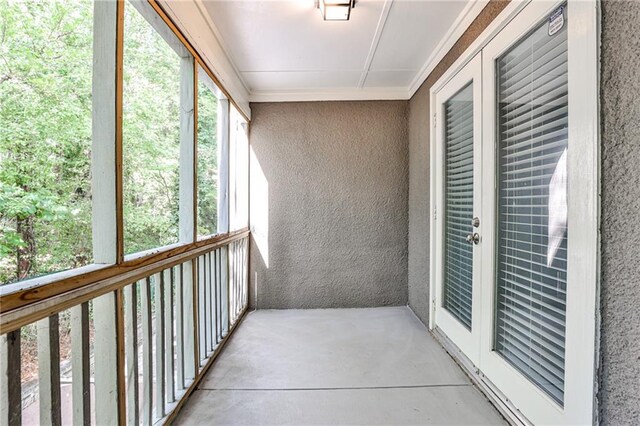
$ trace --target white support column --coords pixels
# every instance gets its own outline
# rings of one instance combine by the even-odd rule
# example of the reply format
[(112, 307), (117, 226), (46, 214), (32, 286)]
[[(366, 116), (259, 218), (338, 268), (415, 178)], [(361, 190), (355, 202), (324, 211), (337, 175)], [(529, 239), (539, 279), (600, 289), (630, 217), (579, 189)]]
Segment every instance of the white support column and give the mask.
[(218, 233), (225, 233), (229, 232), (230, 191), (229, 180), (229, 173), (230, 169), (229, 165), (230, 155), (229, 143), (230, 139), (230, 107), (228, 99), (219, 99), (217, 123), (218, 127), (218, 152), (219, 172), (218, 205)]
[(196, 177), (194, 116), (195, 104), (195, 92), (194, 59), (190, 56), (181, 58), (180, 77), (180, 165), (179, 180), (179, 232), (180, 242), (190, 242), (195, 241), (196, 225), (195, 184)]
[(116, 107), (117, 101), (116, 80), (117, 72), (116, 59), (117, 43), (116, 39), (118, 18), (117, 1), (95, 1), (94, 6), (92, 108), (92, 213), (93, 255), (95, 263), (115, 264), (118, 254), (116, 184), (117, 120)]
[(91, 424), (90, 407), (90, 349), (89, 326), (89, 310), (88, 303), (84, 303), (71, 308), (71, 334), (72, 382), (72, 396), (73, 422), (74, 426), (87, 426)]
[(18, 426), (22, 424), (21, 414), (22, 410), (21, 383), (21, 359), (20, 354), (21, 338), (21, 330), (19, 329), (4, 335), (0, 336), (0, 420), (0, 424), (10, 426)]
[(119, 415), (118, 360), (117, 313), (116, 292), (110, 292), (93, 300), (93, 307), (95, 335), (94, 350), (95, 374), (95, 399), (96, 405), (95, 409), (96, 423), (102, 425), (118, 425)]

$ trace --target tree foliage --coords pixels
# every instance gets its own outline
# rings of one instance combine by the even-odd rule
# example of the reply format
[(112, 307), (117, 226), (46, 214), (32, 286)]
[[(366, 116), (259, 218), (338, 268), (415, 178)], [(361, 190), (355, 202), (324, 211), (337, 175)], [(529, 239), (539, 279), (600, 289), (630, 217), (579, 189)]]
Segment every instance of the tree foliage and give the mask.
[[(91, 185), (92, 109), (92, 100), (93, 24), (93, 2), (89, 0), (61, 1), (40, 0), (20, 1), (0, 0), (0, 282), (4, 283), (85, 265), (92, 262), (92, 189)], [(123, 181), (125, 252), (131, 253), (177, 242), (179, 193), (180, 58), (131, 5), (126, 1), (123, 112)], [(199, 151), (204, 157), (198, 164), (198, 173), (207, 178), (199, 179), (198, 199), (200, 222), (205, 233), (215, 232), (217, 201), (217, 161), (215, 130), (216, 102), (204, 109), (203, 120), (209, 124), (201, 126), (198, 141), (212, 149)]]

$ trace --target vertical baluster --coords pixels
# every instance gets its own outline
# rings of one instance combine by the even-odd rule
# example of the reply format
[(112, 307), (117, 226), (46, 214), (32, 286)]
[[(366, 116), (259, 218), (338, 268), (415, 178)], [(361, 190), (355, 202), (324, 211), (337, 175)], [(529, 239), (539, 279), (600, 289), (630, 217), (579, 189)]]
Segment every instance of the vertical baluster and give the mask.
[(142, 349), (143, 355), (142, 359), (143, 381), (143, 401), (141, 413), (143, 425), (148, 426), (153, 423), (153, 361), (152, 338), (152, 310), (150, 288), (151, 283), (149, 277), (139, 281), (140, 291), (141, 314), (142, 328)]
[(221, 338), (221, 308), (220, 310), (221, 302), (221, 296), (220, 291), (221, 285), (221, 249), (217, 249), (215, 252), (215, 260), (216, 258), (215, 267), (216, 272), (215, 287), (215, 307), (216, 329), (216, 337), (215, 341), (216, 345), (220, 342)]
[(22, 401), (21, 392), (21, 362), (20, 349), (21, 341), (20, 336), (21, 330), (19, 329), (0, 336), (0, 358), (2, 369), (0, 372), (0, 424), (10, 426), (17, 426), (21, 424)]
[(175, 305), (176, 307), (176, 363), (177, 389), (181, 391), (185, 388), (185, 383), (184, 379), (185, 375), (184, 354), (184, 318), (183, 285), (183, 265), (178, 265), (174, 267), (174, 277), (176, 301)]
[(233, 303), (232, 318), (232, 322), (235, 322), (237, 307), (237, 287), (236, 283), (237, 277), (237, 246), (234, 241), (232, 248), (232, 253), (231, 264), (233, 273), (232, 274), (231, 280), (233, 292)]
[(236, 241), (235, 248), (235, 257), (234, 261), (235, 267), (235, 273), (234, 271), (235, 276), (234, 280), (236, 291), (236, 301), (235, 314), (234, 320), (237, 321), (241, 299), (240, 284), (239, 269), (240, 261), (239, 263), (240, 255), (240, 250), (239, 243), (240, 242)]
[(86, 426), (91, 423), (90, 410), (90, 351), (89, 328), (89, 308), (88, 303), (84, 303), (71, 308), (71, 340), (72, 378), (72, 394), (73, 422), (74, 426)]
[(248, 305), (248, 283), (249, 279), (248, 275), (249, 265), (248, 266), (249, 258), (249, 241), (247, 237), (243, 241), (243, 257), (243, 289), (244, 293), (243, 300), (243, 311)]
[(217, 342), (216, 334), (217, 330), (217, 322), (215, 304), (216, 306), (216, 283), (217, 271), (216, 262), (217, 255), (215, 250), (210, 253), (210, 264), (211, 276), (210, 280), (211, 288), (211, 307), (210, 305), (212, 322), (211, 333), (211, 344), (212, 350), (215, 349)]
[(212, 327), (211, 310), (211, 264), (210, 253), (204, 254), (205, 262), (206, 273), (205, 280), (205, 312), (206, 332), (205, 336), (206, 342), (206, 346), (207, 356), (210, 352), (212, 347), (211, 340), (211, 331)]
[(125, 304), (125, 334), (126, 348), (125, 353), (126, 357), (127, 379), (127, 423), (130, 425), (139, 425), (139, 396), (138, 373), (138, 312), (137, 307), (138, 303), (137, 290), (137, 284), (135, 283), (124, 288)]
[(164, 285), (161, 272), (153, 275), (154, 286), (154, 294), (155, 308), (154, 312), (155, 316), (155, 377), (156, 381), (155, 385), (156, 407), (156, 420), (163, 418), (165, 413), (165, 353), (164, 342), (165, 338), (164, 303)]
[(175, 401), (174, 374), (174, 318), (173, 311), (174, 307), (173, 298), (173, 277), (171, 267), (163, 271), (164, 296), (165, 332), (165, 353), (166, 369), (165, 373), (166, 377), (166, 400), (170, 403)]
[(40, 417), (40, 424), (61, 425), (60, 391), (60, 370), (59, 347), (59, 320), (58, 313), (37, 322), (38, 358), (39, 395)]
[(182, 265), (183, 310), (184, 310), (183, 326), (184, 346), (184, 371), (185, 387), (188, 387), (188, 382), (195, 379), (198, 363), (198, 352), (197, 339), (199, 326), (198, 324), (197, 299), (198, 295), (197, 286), (197, 281), (194, 269), (196, 266), (196, 260), (191, 260)]
[(198, 343), (200, 355), (199, 360), (199, 366), (203, 365), (202, 361), (206, 358), (206, 345), (205, 332), (206, 328), (205, 319), (205, 266), (204, 255), (198, 258), (198, 317), (199, 321), (198, 328), (198, 333), (199, 339)]
[(222, 313), (222, 334), (223, 338), (227, 333), (229, 328), (229, 298), (228, 265), (228, 247), (222, 247), (221, 250), (222, 257), (221, 262), (221, 284)]

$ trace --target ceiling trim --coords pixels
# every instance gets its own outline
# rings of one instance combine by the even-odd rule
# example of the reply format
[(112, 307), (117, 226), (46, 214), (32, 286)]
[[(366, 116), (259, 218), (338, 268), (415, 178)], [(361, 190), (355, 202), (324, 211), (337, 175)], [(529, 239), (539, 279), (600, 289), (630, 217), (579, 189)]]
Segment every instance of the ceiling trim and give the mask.
[(372, 41), (359, 82), (357, 87), (362, 89), (369, 73), (371, 64), (376, 54), (380, 39), (392, 6), (393, 0), (385, 0), (381, 14)]
[(409, 98), (413, 96), (437, 65), (455, 44), (489, 2), (489, 0), (471, 0), (465, 6), (433, 52), (426, 61), (412, 81), (408, 88)]
[(347, 101), (351, 100), (355, 101), (370, 100), (405, 100), (409, 99), (409, 94), (406, 87), (390, 87), (380, 88), (373, 87), (369, 88), (315, 89), (303, 90), (285, 90), (263, 91), (252, 91), (250, 95), (250, 102), (298, 102), (321, 101)]

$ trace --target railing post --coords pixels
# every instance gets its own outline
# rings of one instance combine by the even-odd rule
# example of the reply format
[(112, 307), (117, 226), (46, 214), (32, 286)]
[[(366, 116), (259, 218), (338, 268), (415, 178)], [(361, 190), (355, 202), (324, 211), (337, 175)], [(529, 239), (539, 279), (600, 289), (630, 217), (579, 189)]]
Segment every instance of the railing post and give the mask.
[(155, 377), (156, 385), (155, 387), (156, 419), (160, 419), (164, 417), (165, 411), (165, 351), (164, 345), (165, 337), (164, 304), (164, 285), (161, 272), (153, 275), (155, 308), (154, 312), (155, 316)]
[(173, 311), (174, 307), (173, 292), (173, 278), (172, 269), (170, 268), (163, 271), (162, 277), (164, 284), (164, 306), (165, 344), (166, 389), (165, 389), (167, 403), (171, 403), (175, 401), (174, 374), (174, 318)]
[(146, 278), (139, 281), (141, 311), (142, 331), (142, 356), (143, 388), (142, 411), (141, 413), (142, 424), (146, 426), (153, 424), (153, 362), (152, 339), (152, 312), (150, 288), (150, 279)]
[(121, 342), (121, 337), (124, 333), (118, 330), (123, 324), (122, 317), (122, 304), (119, 300), (118, 292), (114, 291), (94, 299), (93, 307), (95, 330), (94, 356), (95, 364), (95, 380), (96, 422), (101, 425), (115, 425), (124, 422), (124, 403), (121, 390), (125, 386), (122, 382), (124, 378), (124, 369), (122, 357), (123, 346)]
[(194, 291), (197, 285), (195, 280), (194, 259), (182, 264), (183, 273), (182, 275), (183, 281), (182, 286), (183, 290), (184, 316), (183, 333), (184, 331), (184, 369), (185, 387), (189, 381), (195, 380), (197, 372), (198, 345), (197, 338), (198, 331), (197, 314), (197, 291)]
[(21, 329), (17, 329), (0, 337), (0, 360), (1, 364), (0, 373), (0, 424), (10, 426), (16, 426), (21, 425), (22, 400), (21, 389), (21, 341), (20, 337), (21, 333)]
[(40, 424), (61, 425), (60, 373), (59, 329), (59, 318), (57, 313), (37, 322), (38, 360), (39, 398), (40, 418)]
[(72, 382), (72, 392), (73, 422), (74, 426), (87, 426), (91, 424), (90, 411), (90, 351), (89, 328), (89, 310), (88, 303), (83, 303), (71, 308), (71, 334)]
[(125, 313), (126, 323), (125, 325), (126, 341), (127, 392), (127, 422), (131, 425), (139, 425), (139, 396), (138, 373), (138, 306), (137, 283), (134, 283), (124, 288), (125, 302)]

